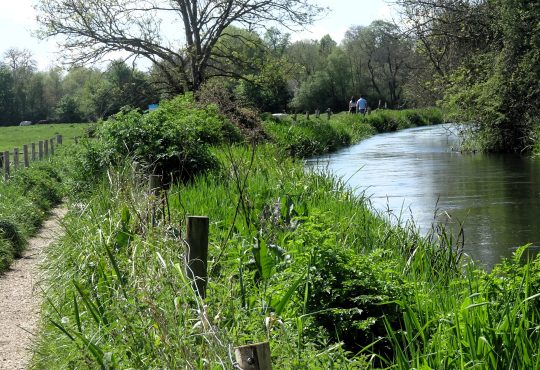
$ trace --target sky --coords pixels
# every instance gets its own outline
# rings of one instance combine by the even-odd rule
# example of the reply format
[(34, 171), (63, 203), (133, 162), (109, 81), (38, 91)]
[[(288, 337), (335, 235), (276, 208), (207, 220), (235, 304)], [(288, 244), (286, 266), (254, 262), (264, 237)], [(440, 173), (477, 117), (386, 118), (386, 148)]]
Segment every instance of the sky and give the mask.
[[(8, 48), (29, 49), (33, 54), (39, 69), (44, 70), (57, 64), (55, 53), (59, 51), (54, 40), (41, 41), (32, 35), (37, 28), (36, 14), (32, 6), (37, 0), (0, 0), (0, 57)], [(319, 39), (328, 33), (335, 41), (340, 42), (348, 28), (354, 25), (368, 25), (373, 21), (379, 19), (390, 20), (392, 12), (390, 6), (383, 0), (313, 0), (313, 2), (330, 9), (329, 14), (311, 26), (307, 27), (307, 31), (293, 33), (291, 39), (295, 41), (302, 39)]]

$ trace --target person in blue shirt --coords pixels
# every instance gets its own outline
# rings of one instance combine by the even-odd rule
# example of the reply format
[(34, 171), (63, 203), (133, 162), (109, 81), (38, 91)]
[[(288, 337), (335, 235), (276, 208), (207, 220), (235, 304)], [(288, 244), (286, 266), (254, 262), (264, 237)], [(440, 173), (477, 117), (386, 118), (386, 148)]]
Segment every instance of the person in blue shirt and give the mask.
[(367, 100), (362, 97), (361, 95), (357, 102), (357, 112), (360, 114), (365, 115), (367, 111), (368, 105)]

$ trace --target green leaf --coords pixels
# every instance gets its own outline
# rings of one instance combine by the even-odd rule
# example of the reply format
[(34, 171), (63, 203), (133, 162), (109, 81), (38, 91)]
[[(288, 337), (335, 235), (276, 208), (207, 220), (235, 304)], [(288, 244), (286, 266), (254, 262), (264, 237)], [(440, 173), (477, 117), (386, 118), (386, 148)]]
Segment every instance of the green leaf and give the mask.
[(277, 315), (281, 315), (285, 307), (290, 300), (294, 293), (298, 288), (303, 281), (304, 279), (304, 275), (302, 275), (296, 282), (291, 285), (287, 291), (281, 298), (279, 302), (276, 306), (275, 308), (275, 312)]

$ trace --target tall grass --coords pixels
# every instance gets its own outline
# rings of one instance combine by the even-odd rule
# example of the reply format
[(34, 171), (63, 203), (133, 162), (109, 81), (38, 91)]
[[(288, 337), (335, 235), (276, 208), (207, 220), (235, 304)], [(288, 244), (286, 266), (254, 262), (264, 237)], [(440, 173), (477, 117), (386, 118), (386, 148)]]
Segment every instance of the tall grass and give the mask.
[(385, 132), (425, 125), (443, 123), (443, 117), (442, 112), (435, 108), (421, 109), (395, 111), (391, 110), (377, 110), (366, 116), (354, 114), (342, 113), (331, 116), (329, 120), (326, 115), (308, 118), (299, 115), (296, 122), (291, 117), (279, 120), (271, 119), (264, 122), (264, 128), (278, 145), (290, 155), (297, 157), (306, 157), (334, 151), (342, 147), (355, 143), (372, 135), (377, 132)]
[(59, 203), (61, 199), (62, 189), (59, 176), (50, 162), (35, 163), (31, 168), (17, 170), (9, 181), (0, 181), (0, 274), (8, 268), (14, 258), (20, 257), (26, 245), (26, 240), (29, 236), (33, 235), (45, 217), (48, 210), (53, 206)]
[[(539, 261), (520, 265), (518, 257), (496, 267), (491, 274), (475, 268), (473, 263), (460, 257), (458, 242), (442, 229), (434, 228), (430, 238), (422, 237), (411, 223), (394, 226), (372, 212), (365, 198), (357, 197), (337, 178), (307, 172), (272, 146), (236, 147), (214, 150), (220, 165), (219, 170), (197, 176), (190, 183), (169, 188), (165, 203), (146, 193), (144, 180), (134, 178), (128, 167), (118, 172), (111, 170), (87, 202), (74, 204), (66, 222), (68, 229), (63, 241), (51, 249), (47, 262), (48, 285), (42, 336), (34, 358), (35, 368), (233, 368), (233, 346), (264, 340), (271, 341), (274, 368), (364, 368), (383, 367), (406, 368), (534, 368), (538, 366), (538, 315)], [(193, 291), (186, 275), (184, 232), (186, 215), (209, 215), (210, 221), (209, 283), (206, 300), (201, 300)], [(160, 217), (156, 225), (151, 222), (151, 207), (157, 201)]]
[[(450, 231), (435, 226), (425, 238), (412, 223), (393, 224), (370, 209), (369, 200), (355, 194), (333, 175), (308, 172), (283, 149), (291, 137), (281, 136), (284, 132), (315, 133), (317, 137), (327, 137), (325, 148), (350, 124), (360, 132), (370, 132), (370, 126), (360, 123), (375, 114), (366, 117), (342, 115), (340, 123), (308, 122), (292, 124), (268, 123), (277, 143), (250, 147), (243, 145), (214, 147), (211, 153), (218, 165), (184, 183), (171, 185), (162, 195), (148, 194), (147, 178), (133, 172), (131, 166), (109, 168), (103, 163), (67, 160), (69, 173), (80, 182), (86, 169), (93, 171), (92, 186), (82, 187), (86, 195), (73, 197), (65, 237), (48, 251), (46, 292), (42, 330), (32, 363), (35, 368), (234, 368), (233, 346), (265, 340), (270, 342), (274, 368), (344, 369), (381, 368), (538, 368), (540, 264), (538, 260), (520, 264), (521, 248), (514, 259), (503, 262), (487, 274), (460, 252), (461, 241)], [(187, 215), (207, 215), (210, 219), (208, 288), (204, 301), (193, 290), (186, 272), (185, 219)]]

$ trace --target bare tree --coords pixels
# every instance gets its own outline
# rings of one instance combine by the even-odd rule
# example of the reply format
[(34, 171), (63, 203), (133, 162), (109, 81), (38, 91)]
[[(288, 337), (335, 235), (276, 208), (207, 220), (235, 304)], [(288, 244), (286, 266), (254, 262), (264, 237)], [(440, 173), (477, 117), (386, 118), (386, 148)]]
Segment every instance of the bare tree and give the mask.
[[(99, 60), (111, 52), (124, 51), (133, 56), (143, 57), (151, 61), (161, 72), (170, 86), (178, 91), (187, 90), (197, 90), (203, 81), (212, 74), (209, 69), (215, 45), (228, 26), (233, 25), (243, 26), (251, 30), (280, 24), (290, 28), (302, 27), (313, 22), (324, 9), (311, 4), (309, 0), (40, 0), (37, 6), (38, 20), (41, 25), (40, 35), (45, 38), (57, 36), (67, 62), (80, 64)], [(166, 39), (163, 30), (172, 27), (179, 30), (173, 39)]]

